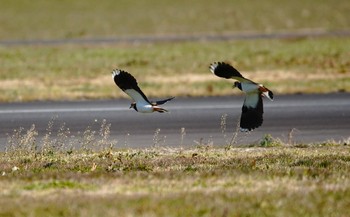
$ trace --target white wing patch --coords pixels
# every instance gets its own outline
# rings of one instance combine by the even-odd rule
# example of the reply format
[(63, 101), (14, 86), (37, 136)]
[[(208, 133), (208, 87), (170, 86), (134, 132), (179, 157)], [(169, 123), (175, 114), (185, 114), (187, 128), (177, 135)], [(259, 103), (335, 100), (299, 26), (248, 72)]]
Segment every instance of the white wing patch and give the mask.
[(270, 98), (269, 93), (270, 92), (266, 91), (261, 93), (263, 94), (263, 95), (270, 100), (272, 101), (274, 100)]
[(123, 92), (127, 93), (138, 105), (145, 105), (149, 104), (142, 96), (142, 95), (138, 93), (138, 92), (133, 89), (128, 89)]
[(112, 78), (115, 79), (113, 78), (117, 75), (119, 75), (121, 70), (117, 69), (116, 69), (112, 71)]
[(210, 66), (210, 70), (214, 75), (215, 73), (214, 72), (217, 67), (218, 67), (218, 63), (216, 62), (215, 62), (211, 64)]
[(244, 103), (244, 106), (251, 108), (256, 108), (259, 100), (260, 95), (258, 94), (260, 93), (254, 92), (249, 92), (251, 93), (247, 93), (246, 96)]
[(252, 92), (258, 92), (258, 90), (259, 86), (257, 84), (253, 83), (242, 82), (241, 84), (242, 86), (242, 91), (247, 93)]

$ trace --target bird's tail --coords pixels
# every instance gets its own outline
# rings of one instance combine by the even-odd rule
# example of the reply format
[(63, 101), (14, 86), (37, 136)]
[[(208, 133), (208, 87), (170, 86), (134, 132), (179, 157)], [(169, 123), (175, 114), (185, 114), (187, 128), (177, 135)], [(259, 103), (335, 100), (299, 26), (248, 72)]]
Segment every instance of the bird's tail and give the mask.
[(157, 106), (153, 106), (154, 111), (156, 111), (160, 113), (164, 113), (169, 111), (165, 109)]
[(267, 88), (263, 86), (260, 86), (259, 90), (261, 91), (262, 95), (266, 97), (272, 101), (273, 101), (274, 95), (272, 91), (271, 91)]
[(155, 103), (156, 105), (160, 105), (164, 104), (169, 101), (175, 98), (176, 97), (170, 97), (172, 98), (163, 99), (165, 100), (156, 101)]

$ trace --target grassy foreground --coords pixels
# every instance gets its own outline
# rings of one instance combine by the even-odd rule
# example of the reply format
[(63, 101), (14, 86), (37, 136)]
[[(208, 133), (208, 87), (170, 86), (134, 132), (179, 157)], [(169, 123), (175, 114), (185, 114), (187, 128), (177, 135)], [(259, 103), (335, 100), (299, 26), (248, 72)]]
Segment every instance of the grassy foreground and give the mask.
[(287, 145), (266, 135), (257, 146), (249, 147), (222, 147), (200, 146), (189, 149), (156, 147), (142, 150), (137, 149), (119, 150), (106, 148), (96, 151), (86, 149), (71, 151), (36, 151), (19, 147), (0, 153), (0, 217), (21, 216), (343, 216), (347, 216), (350, 203), (350, 151), (348, 141), (306, 145)]

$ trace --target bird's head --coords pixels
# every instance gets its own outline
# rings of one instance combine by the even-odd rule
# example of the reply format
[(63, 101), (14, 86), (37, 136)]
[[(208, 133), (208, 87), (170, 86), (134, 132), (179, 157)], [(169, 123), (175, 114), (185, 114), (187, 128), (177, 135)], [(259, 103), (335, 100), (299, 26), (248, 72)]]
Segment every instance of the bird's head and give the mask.
[(241, 83), (236, 81), (235, 83), (234, 81), (233, 88), (237, 88), (236, 87), (240, 89), (241, 91), (242, 89), (242, 87)]
[(132, 102), (129, 108), (130, 110), (132, 108), (136, 110), (137, 112), (136, 106), (136, 102)]

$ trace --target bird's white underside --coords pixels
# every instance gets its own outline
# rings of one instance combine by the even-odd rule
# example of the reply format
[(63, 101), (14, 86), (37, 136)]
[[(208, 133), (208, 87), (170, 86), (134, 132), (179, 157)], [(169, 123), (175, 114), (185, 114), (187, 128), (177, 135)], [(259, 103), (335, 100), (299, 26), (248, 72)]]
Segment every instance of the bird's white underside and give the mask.
[(149, 104), (145, 105), (146, 104), (136, 104), (137, 110), (138, 112), (145, 113), (150, 113), (154, 111), (153, 106)]
[(244, 103), (244, 104), (246, 107), (255, 108), (259, 100), (260, 94), (258, 90), (258, 85), (253, 83), (241, 83), (242, 87), (242, 91), (246, 93), (246, 97)]
[(247, 93), (252, 92), (258, 92), (259, 85), (255, 84), (256, 83), (241, 82), (242, 90), (242, 91)]
[(151, 104), (150, 104), (143, 98), (141, 94), (139, 94), (136, 90), (132, 89), (128, 89), (124, 91), (136, 102), (136, 105), (138, 112), (146, 113), (153, 112), (153, 108)]

